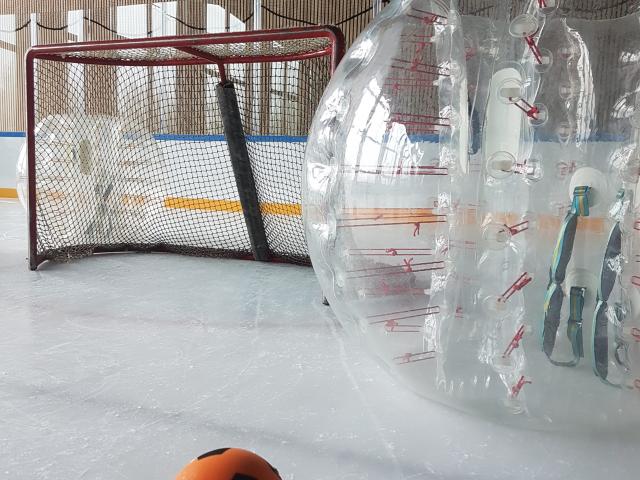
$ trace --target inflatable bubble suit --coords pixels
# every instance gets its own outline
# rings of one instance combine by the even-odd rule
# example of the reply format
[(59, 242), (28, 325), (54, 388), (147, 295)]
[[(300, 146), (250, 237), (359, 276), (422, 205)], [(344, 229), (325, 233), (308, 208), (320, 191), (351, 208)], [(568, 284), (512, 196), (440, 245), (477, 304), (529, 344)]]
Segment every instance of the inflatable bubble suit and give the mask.
[(314, 121), (307, 151), (303, 208), (311, 258), (327, 298), (345, 329), (360, 337), (389, 370), (417, 393), (478, 415), (533, 428), (628, 430), (640, 426), (640, 169), (640, 15), (631, 2), (562, 0), (506, 1), (394, 0), (372, 23), (350, 49), (329, 86)]
[[(57, 114), (44, 117), (35, 128), (38, 178), (36, 187), (37, 209), (48, 212), (54, 221), (38, 223), (38, 235), (50, 248), (62, 245), (91, 245), (106, 237), (113, 244), (131, 242), (130, 232), (135, 232), (136, 238), (154, 239), (155, 229), (140, 229), (140, 223), (154, 226), (154, 221), (162, 212), (163, 185), (161, 179), (167, 177), (156, 173), (161, 169), (166, 169), (164, 155), (149, 132), (133, 132), (115, 118), (105, 115), (91, 115)], [(28, 204), (28, 169), (27, 148), (26, 143), (21, 150), (16, 170), (19, 199), (26, 210)], [(82, 211), (84, 221), (78, 222), (77, 211)], [(81, 254), (87, 248), (78, 246), (76, 253)], [(117, 166), (110, 161), (117, 157)]]

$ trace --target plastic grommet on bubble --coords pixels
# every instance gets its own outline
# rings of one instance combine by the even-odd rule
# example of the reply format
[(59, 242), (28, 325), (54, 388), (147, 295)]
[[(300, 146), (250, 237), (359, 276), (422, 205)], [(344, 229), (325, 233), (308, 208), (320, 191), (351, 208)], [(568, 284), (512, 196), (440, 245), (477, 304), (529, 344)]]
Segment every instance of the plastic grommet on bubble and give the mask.
[(540, 27), (538, 19), (534, 16), (530, 14), (522, 14), (512, 20), (509, 26), (509, 32), (513, 37), (525, 39), (533, 37), (538, 31)]

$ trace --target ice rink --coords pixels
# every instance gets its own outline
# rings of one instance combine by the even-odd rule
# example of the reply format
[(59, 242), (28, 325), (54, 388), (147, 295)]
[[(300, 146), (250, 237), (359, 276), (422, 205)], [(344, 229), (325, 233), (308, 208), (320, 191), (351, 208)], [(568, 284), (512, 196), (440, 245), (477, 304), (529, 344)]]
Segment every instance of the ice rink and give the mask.
[(631, 438), (527, 432), (494, 425), (421, 399), (397, 384), (358, 345), (344, 335), (329, 308), (322, 306), (319, 288), (311, 268), (153, 254), (119, 254), (89, 258), (68, 264), (48, 264), (31, 273), (26, 264), (26, 224), (22, 208), (14, 201), (0, 201), (0, 479), (66, 479), (171, 479), (190, 458), (219, 447), (236, 446), (253, 450), (267, 458), (288, 479), (472, 479), (633, 479), (640, 468), (640, 432)]

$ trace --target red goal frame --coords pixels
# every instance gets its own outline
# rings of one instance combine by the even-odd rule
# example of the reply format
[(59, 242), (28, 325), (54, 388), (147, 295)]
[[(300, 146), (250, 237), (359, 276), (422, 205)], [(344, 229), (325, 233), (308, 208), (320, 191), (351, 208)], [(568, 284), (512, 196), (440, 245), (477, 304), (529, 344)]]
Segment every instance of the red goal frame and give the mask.
[[(314, 26), (287, 29), (265, 30), (212, 34), (99, 41), (35, 46), (28, 51), (26, 57), (27, 155), (28, 169), (28, 214), (29, 236), (29, 265), (31, 270), (35, 270), (43, 262), (47, 260), (38, 254), (37, 245), (36, 164), (36, 87), (35, 82), (36, 64), (38, 60), (84, 64), (120, 66), (139, 66), (143, 67), (193, 65), (218, 65), (221, 83), (226, 81), (226, 65), (239, 64), (294, 61), (322, 57), (330, 57), (332, 74), (345, 54), (345, 39), (340, 29), (333, 26)], [(197, 49), (198, 46), (242, 44), (253, 42), (273, 42), (306, 39), (325, 39), (329, 42), (325, 49), (316, 51), (278, 55), (256, 55), (219, 57)], [(188, 58), (160, 59), (132, 59), (91, 57), (90, 52), (126, 51), (146, 48), (171, 48), (192, 56)], [(112, 249), (96, 246), (92, 253), (103, 253), (119, 251), (150, 251), (161, 252), (172, 251), (162, 248), (124, 248)], [(80, 57), (78, 53), (88, 54)]]

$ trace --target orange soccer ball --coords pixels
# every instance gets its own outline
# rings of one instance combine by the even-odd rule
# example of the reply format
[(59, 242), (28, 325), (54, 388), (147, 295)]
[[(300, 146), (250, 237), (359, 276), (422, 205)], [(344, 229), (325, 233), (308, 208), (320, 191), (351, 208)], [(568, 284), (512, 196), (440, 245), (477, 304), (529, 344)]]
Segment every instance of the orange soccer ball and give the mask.
[(251, 452), (242, 449), (232, 448), (222, 448), (203, 454), (188, 464), (178, 475), (176, 480), (282, 480), (277, 470), (261, 457)]

